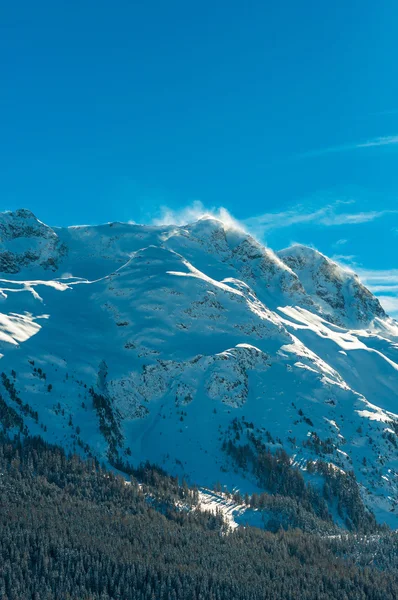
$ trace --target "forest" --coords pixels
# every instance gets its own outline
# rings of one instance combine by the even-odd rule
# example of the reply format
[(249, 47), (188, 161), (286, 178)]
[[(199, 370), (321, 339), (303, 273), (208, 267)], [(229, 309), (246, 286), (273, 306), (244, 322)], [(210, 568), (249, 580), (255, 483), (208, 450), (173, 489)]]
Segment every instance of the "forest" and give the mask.
[(38, 437), (17, 436), (12, 440), (3, 435), (0, 440), (0, 501), (1, 505), (0, 568), (0, 599), (5, 600), (291, 600), (395, 600), (398, 595), (397, 535), (386, 531), (370, 536), (348, 533), (330, 536), (304, 532), (298, 528), (272, 532), (250, 527), (230, 531), (221, 515), (201, 511), (197, 507), (197, 490), (147, 464), (137, 469), (128, 482), (122, 475), (107, 469), (95, 460), (66, 455), (63, 449), (48, 444)]

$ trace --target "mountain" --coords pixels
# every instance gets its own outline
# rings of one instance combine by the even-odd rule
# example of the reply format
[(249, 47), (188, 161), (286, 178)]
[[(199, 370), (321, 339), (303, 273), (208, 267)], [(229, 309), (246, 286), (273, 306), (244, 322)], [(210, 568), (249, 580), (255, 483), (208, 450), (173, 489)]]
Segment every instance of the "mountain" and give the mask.
[(21, 209), (14, 212), (8, 212), (0, 214), (0, 272), (14, 274), (25, 268), (39, 267), (40, 269), (56, 271), (61, 260), (66, 250), (53, 230), (41, 222), (29, 210)]
[(387, 316), (379, 302), (360, 281), (356, 274), (343, 269), (330, 259), (314, 249), (298, 244), (278, 252), (278, 255), (298, 276), (308, 294), (315, 297), (317, 302), (324, 312), (326, 318), (335, 321), (339, 321), (341, 325), (354, 326), (360, 327), (369, 323), (376, 317), (383, 319)]
[(340, 600), (350, 598), (372, 600), (396, 600), (398, 592), (397, 532), (389, 532), (367, 535), (316, 535), (298, 530), (272, 532), (252, 527), (230, 529), (219, 513), (196, 508), (199, 492), (146, 465), (131, 477), (127, 485), (124, 477), (105, 469), (95, 460), (66, 455), (62, 448), (45, 443), (39, 438), (10, 439), (0, 434), (1, 507), (0, 516), (1, 535), (0, 556), (2, 567), (0, 574), (0, 597), (5, 600), (30, 600), (34, 598), (80, 600), (154, 600), (314, 600)]
[(149, 460), (170, 472), (207, 487), (218, 483), (250, 493), (264, 490), (290, 495), (285, 481), (295, 481), (291, 469), (323, 494), (338, 525), (356, 520), (349, 507), (353, 494), (334, 503), (338, 483), (329, 481), (333, 474), (355, 484), (364, 504), (382, 522), (398, 528), (397, 448), (398, 420), (398, 324), (386, 314), (376, 298), (361, 283), (357, 276), (311, 248), (297, 245), (274, 254), (246, 233), (208, 216), (186, 226), (147, 226), (121, 223), (63, 228), (45, 226), (28, 210), (0, 214), (0, 414), (4, 429), (42, 435), (46, 440), (118, 465)]

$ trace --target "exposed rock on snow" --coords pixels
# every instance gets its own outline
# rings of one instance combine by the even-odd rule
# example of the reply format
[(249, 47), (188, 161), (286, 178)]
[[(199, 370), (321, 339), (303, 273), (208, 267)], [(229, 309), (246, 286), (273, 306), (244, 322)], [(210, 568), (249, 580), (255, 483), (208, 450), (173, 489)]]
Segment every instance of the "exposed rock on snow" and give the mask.
[[(218, 482), (250, 492), (258, 488), (252, 476), (229, 463), (221, 446), (234, 418), (249, 424), (271, 451), (282, 446), (308, 478), (307, 461), (322, 460), (345, 472), (354, 470), (367, 505), (374, 509), (378, 518), (398, 527), (398, 325), (384, 313), (377, 299), (361, 284), (358, 277), (311, 248), (295, 246), (274, 254), (245, 233), (208, 217), (186, 226), (150, 227), (111, 222), (97, 227), (50, 228), (26, 210), (0, 214), (0, 371), (5, 372), (8, 389), (0, 382), (0, 393), (6, 404), (22, 413), (28, 429), (64, 446), (82, 452), (89, 451), (103, 459), (109, 456), (109, 440), (118, 446), (119, 455), (136, 463), (147, 459), (206, 487)], [(103, 372), (106, 364), (106, 380), (98, 375)]]

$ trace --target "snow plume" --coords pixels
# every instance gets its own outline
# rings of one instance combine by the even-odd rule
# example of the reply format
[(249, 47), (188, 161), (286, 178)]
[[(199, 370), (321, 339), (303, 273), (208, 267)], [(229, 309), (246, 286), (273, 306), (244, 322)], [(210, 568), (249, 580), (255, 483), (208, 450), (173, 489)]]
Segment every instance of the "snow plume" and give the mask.
[(185, 207), (180, 209), (174, 209), (164, 206), (160, 210), (160, 216), (152, 220), (153, 225), (174, 225), (183, 226), (201, 219), (208, 218), (220, 219), (227, 228), (241, 230), (246, 232), (246, 230), (242, 223), (235, 219), (226, 208), (222, 207), (207, 209), (201, 201), (198, 200)]

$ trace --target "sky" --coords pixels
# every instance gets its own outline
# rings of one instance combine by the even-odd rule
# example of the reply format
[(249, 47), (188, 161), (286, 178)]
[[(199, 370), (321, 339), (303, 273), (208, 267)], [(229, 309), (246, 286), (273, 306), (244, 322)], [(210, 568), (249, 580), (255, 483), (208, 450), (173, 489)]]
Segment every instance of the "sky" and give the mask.
[(26, 207), (49, 225), (92, 224), (117, 220), (147, 223), (173, 220), (181, 222), (204, 211), (231, 215), (260, 240), (276, 250), (295, 242), (308, 244), (356, 270), (392, 314), (398, 315), (398, 37), (398, 4), (393, 0), (279, 1), (158, 1), (18, 0), (0, 3), (0, 211)]

